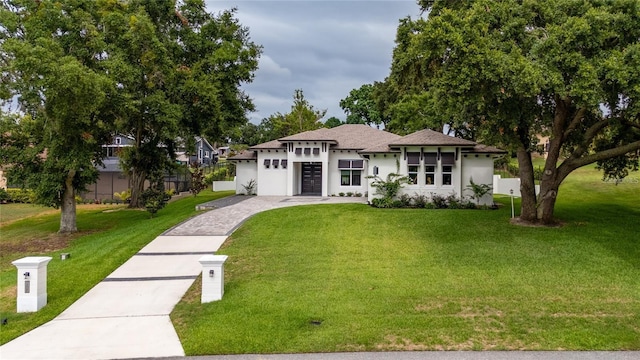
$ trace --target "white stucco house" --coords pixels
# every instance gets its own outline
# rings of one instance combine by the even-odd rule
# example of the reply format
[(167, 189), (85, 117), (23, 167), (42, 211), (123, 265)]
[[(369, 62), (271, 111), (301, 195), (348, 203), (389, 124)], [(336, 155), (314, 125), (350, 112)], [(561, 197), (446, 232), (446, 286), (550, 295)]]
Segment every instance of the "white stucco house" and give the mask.
[[(458, 196), (470, 195), (465, 189), (472, 179), (477, 184), (493, 184), (494, 159), (504, 154), (503, 150), (429, 130), (422, 130), (403, 137), (364, 125), (348, 124), (329, 129), (325, 128), (301, 133), (254, 146), (228, 160), (236, 163), (236, 193), (245, 193), (245, 186), (253, 179), (257, 184), (256, 194), (260, 196), (273, 195), (286, 196), (305, 195), (326, 197), (348, 192), (366, 194), (370, 202), (375, 196), (375, 189), (370, 187), (372, 180), (366, 176), (377, 175), (384, 179), (390, 173), (398, 171), (410, 177), (413, 183), (404, 186), (400, 193), (429, 195), (433, 193), (445, 196), (454, 193)], [(492, 194), (487, 194), (480, 203), (492, 204)]]

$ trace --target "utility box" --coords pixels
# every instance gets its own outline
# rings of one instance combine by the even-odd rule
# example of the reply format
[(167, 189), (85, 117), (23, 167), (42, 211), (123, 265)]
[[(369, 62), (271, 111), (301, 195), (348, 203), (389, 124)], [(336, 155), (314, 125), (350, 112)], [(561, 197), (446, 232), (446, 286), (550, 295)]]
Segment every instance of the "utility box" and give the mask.
[(47, 266), (52, 257), (26, 257), (12, 262), (13, 265), (17, 267), (17, 312), (35, 312), (39, 310), (47, 304)]
[(214, 301), (221, 300), (224, 293), (224, 262), (227, 260), (228, 256), (224, 255), (205, 255), (199, 259), (203, 269), (202, 274), (202, 288), (201, 303), (206, 303)]

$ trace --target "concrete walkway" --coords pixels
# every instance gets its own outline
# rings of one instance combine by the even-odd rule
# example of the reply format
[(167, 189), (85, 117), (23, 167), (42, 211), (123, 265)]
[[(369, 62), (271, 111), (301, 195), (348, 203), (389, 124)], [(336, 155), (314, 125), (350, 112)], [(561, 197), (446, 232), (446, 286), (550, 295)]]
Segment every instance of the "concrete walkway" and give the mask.
[(235, 196), (201, 205), (212, 210), (191, 219), (169, 230), (154, 240), (53, 320), (0, 347), (0, 358), (4, 360), (19, 359), (110, 359), (184, 356), (184, 352), (169, 317), (171, 311), (202, 271), (198, 259), (217, 250), (231, 233), (245, 220), (258, 212), (288, 206), (353, 202), (365, 202), (366, 198), (275, 197), (249, 197)]

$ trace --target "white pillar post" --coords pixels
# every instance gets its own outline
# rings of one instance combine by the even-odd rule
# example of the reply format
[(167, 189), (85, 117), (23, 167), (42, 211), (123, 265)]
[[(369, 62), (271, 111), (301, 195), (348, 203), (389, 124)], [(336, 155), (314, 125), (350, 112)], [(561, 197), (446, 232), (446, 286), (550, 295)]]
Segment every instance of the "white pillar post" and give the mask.
[(202, 266), (202, 288), (201, 303), (206, 303), (214, 301), (221, 300), (224, 293), (224, 262), (227, 260), (228, 256), (224, 255), (205, 255), (198, 260)]
[(17, 312), (35, 312), (39, 310), (47, 304), (47, 265), (52, 258), (50, 257), (26, 257), (12, 262), (13, 265), (17, 267)]

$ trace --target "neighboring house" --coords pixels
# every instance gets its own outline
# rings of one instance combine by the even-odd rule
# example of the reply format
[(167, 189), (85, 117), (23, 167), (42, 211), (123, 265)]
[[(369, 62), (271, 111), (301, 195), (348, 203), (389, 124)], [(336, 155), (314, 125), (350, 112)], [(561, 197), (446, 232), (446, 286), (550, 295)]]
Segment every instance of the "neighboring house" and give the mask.
[[(134, 138), (124, 135), (118, 135), (113, 137), (113, 142), (102, 146), (104, 154), (103, 165), (97, 167), (100, 172), (98, 180), (87, 188), (87, 192), (82, 193), (82, 198), (97, 200), (114, 199), (114, 193), (126, 191), (131, 188), (131, 181), (121, 169), (119, 155), (121, 150), (126, 147), (133, 146), (135, 142)], [(217, 153), (207, 140), (200, 137), (195, 137), (196, 148), (195, 155), (187, 156), (185, 152), (177, 152), (177, 160), (185, 164), (198, 164), (206, 166), (215, 164), (217, 161)], [(167, 174), (165, 177), (165, 189), (173, 189), (179, 192), (184, 191), (188, 188), (189, 176), (182, 174)]]
[[(301, 133), (254, 146), (228, 160), (236, 163), (236, 193), (245, 193), (244, 186), (254, 179), (257, 184), (257, 195), (278, 195), (282, 196), (305, 195), (330, 196), (349, 192), (367, 194), (369, 202), (375, 197), (375, 190), (370, 185), (373, 180), (366, 177), (376, 175), (383, 179), (390, 173), (398, 172), (410, 177), (413, 183), (405, 185), (401, 192), (409, 194), (471, 195), (465, 190), (471, 179), (478, 184), (493, 184), (493, 162), (497, 155), (504, 154), (502, 150), (429, 130), (422, 130), (404, 137), (372, 128), (366, 125), (348, 124), (329, 129), (325, 128)], [(493, 197), (489, 194), (482, 199), (482, 204), (490, 204)]]
[(114, 193), (125, 191), (131, 187), (130, 180), (123, 172), (120, 167), (120, 160), (119, 155), (123, 148), (133, 146), (135, 141), (132, 137), (124, 135), (118, 135), (113, 137), (113, 143), (102, 145), (104, 158), (102, 166), (96, 166), (100, 172), (98, 180), (93, 184), (87, 187), (88, 191), (83, 193), (82, 197), (86, 199), (100, 200), (109, 199), (114, 199)]
[(208, 166), (216, 164), (218, 160), (218, 153), (210, 143), (205, 139), (201, 137), (195, 137), (196, 144), (195, 145), (195, 150), (194, 154), (187, 154), (185, 150), (182, 149), (176, 153), (177, 157), (177, 160), (184, 164), (191, 165), (197, 164), (204, 166)]

